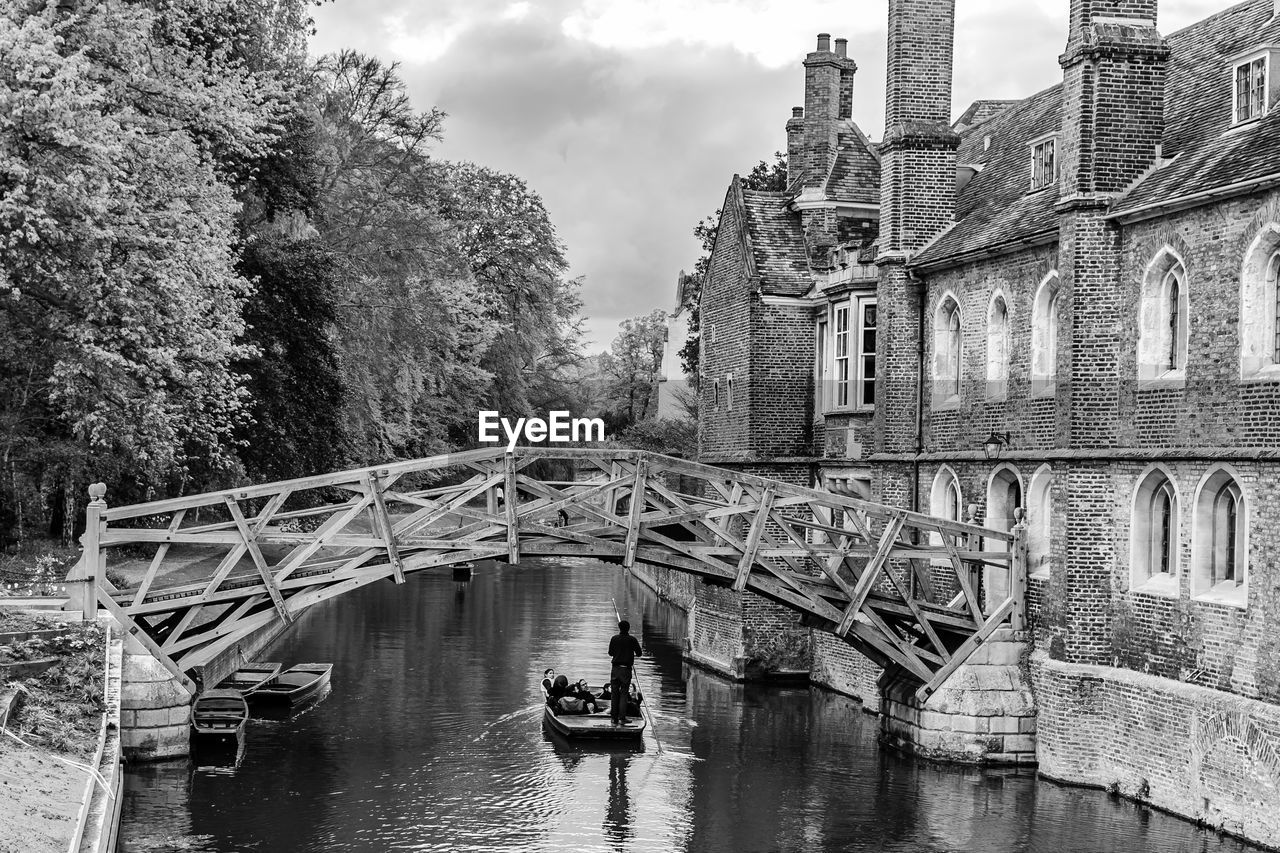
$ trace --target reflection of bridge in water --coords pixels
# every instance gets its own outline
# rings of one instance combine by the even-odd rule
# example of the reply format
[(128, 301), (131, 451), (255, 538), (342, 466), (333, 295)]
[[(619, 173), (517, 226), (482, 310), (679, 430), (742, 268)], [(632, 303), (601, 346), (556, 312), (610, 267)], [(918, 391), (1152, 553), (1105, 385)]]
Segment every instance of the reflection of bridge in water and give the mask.
[[(639, 561), (697, 575), (706, 582), (750, 591), (800, 612), (807, 624), (836, 633), (880, 666), (918, 681), (921, 699), (931, 693), (1001, 625), (1022, 629), (1026, 552), (1020, 527), (1013, 535), (637, 450), (519, 449), (513, 455), (487, 449), (109, 509), (95, 486), (84, 539), (85, 557), (69, 579), (96, 586), (97, 600), (192, 691), (188, 674), (273, 620), (291, 621), (308, 606), (382, 579), (400, 583), (413, 572), (490, 557), (518, 564), (522, 555), (586, 556), (630, 566)], [(156, 549), (137, 589), (118, 590), (106, 580), (107, 555), (121, 547)], [(225, 555), (194, 579), (187, 568), (175, 583), (173, 569), (191, 549)]]

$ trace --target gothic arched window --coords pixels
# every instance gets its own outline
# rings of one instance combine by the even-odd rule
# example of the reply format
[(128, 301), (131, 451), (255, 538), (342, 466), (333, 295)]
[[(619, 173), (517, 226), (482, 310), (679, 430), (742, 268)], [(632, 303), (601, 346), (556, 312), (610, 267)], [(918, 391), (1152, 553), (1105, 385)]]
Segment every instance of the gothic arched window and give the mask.
[(1247, 580), (1248, 535), (1248, 515), (1245, 497), (1239, 482), (1227, 469), (1219, 468), (1208, 475), (1201, 483), (1196, 496), (1193, 541), (1192, 594), (1237, 599), (1237, 603), (1244, 604), (1243, 589)]
[(1188, 348), (1189, 312), (1189, 297), (1185, 265), (1172, 249), (1165, 247), (1153, 260), (1144, 277), (1139, 309), (1138, 371), (1140, 380), (1177, 379), (1184, 377)]
[(1006, 394), (1010, 351), (1008, 310), (1004, 296), (998, 291), (992, 298), (988, 312), (987, 335), (986, 396), (995, 399), (1003, 398)]
[(1261, 229), (1246, 252), (1241, 272), (1240, 312), (1241, 378), (1280, 379), (1280, 223), (1271, 223)]
[(1032, 355), (1031, 374), (1033, 395), (1048, 396), (1054, 392), (1058, 358), (1059, 328), (1059, 276), (1053, 271), (1041, 282), (1034, 299), (1032, 315)]
[(963, 327), (959, 303), (949, 294), (940, 301), (934, 319), (934, 349), (933, 370), (935, 403), (958, 402), (961, 388), (963, 356)]
[(1172, 481), (1163, 470), (1156, 468), (1143, 477), (1135, 492), (1131, 525), (1131, 565), (1132, 585), (1136, 588), (1155, 582), (1164, 586), (1165, 591), (1177, 592), (1179, 505), (1177, 493)]

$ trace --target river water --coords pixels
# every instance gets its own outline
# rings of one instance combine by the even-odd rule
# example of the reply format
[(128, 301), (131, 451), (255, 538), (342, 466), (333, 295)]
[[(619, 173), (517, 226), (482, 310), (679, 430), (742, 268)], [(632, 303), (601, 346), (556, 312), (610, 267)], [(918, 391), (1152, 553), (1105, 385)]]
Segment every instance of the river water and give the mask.
[[(819, 689), (743, 686), (682, 664), (683, 615), (615, 567), (586, 561), (528, 561), (526, 566), (479, 569), (470, 583), (453, 581), (449, 572), (413, 577), (403, 586), (375, 584), (313, 608), (269, 654), (274, 661), (333, 661), (333, 691), (310, 710), (286, 722), (251, 722), (244, 757), (236, 768), (193, 768), (187, 761), (129, 767), (126, 777), (121, 849), (127, 853), (170, 851), (649, 851), (1043, 851), (1049, 853), (1244, 851), (1254, 849), (1177, 819), (1095, 791), (1061, 787), (1023, 772), (965, 770), (921, 764), (879, 747), (875, 720), (853, 701)], [(574, 747), (542, 730), (538, 681), (546, 665), (598, 686), (609, 674), (604, 650), (615, 626), (612, 598), (634, 625), (646, 651), (636, 673), (657, 714), (641, 748)]]

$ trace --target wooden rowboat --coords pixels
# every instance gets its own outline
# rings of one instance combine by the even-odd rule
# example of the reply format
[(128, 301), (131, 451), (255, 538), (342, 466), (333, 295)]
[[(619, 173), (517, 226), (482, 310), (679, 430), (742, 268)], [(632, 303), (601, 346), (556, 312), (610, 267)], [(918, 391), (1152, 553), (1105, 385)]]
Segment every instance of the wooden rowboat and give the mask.
[(217, 688), (238, 690), (247, 697), (280, 672), (282, 664), (278, 662), (264, 662), (262, 663), (247, 663), (217, 684)]
[(593, 714), (557, 714), (544, 702), (544, 725), (553, 731), (565, 737), (574, 739), (623, 740), (641, 740), (648, 723), (648, 713), (644, 703), (640, 703), (640, 718), (631, 718), (629, 724), (622, 726), (614, 726), (610, 716), (610, 700), (597, 700), (603, 709)]
[(306, 663), (293, 666), (271, 678), (255, 690), (249, 698), (255, 708), (262, 706), (295, 709), (317, 696), (329, 685), (333, 664), (329, 663)]
[(191, 728), (193, 741), (197, 749), (217, 749), (232, 752), (237, 751), (243, 746), (245, 725), (249, 716), (248, 705), (243, 695), (238, 690), (214, 689), (197, 696), (193, 707)]

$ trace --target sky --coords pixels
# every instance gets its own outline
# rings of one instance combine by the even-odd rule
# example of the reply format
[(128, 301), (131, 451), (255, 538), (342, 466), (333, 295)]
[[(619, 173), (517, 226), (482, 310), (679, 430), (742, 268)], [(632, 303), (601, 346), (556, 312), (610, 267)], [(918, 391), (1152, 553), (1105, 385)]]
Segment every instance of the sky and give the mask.
[[(701, 250), (691, 231), (697, 222), (720, 208), (731, 178), (786, 147), (784, 127), (792, 106), (803, 104), (803, 59), (821, 32), (849, 39), (849, 54), (858, 64), (852, 117), (873, 140), (882, 136), (887, 0), (523, 0), (334, 0), (315, 9), (314, 56), (348, 47), (399, 64), (413, 102), (423, 110), (435, 106), (447, 112), (443, 140), (433, 151), (438, 158), (471, 161), (520, 176), (542, 196), (568, 255), (572, 276), (582, 276), (587, 353), (608, 348), (622, 320), (658, 309), (674, 310), (676, 274), (692, 267)], [(1027, 97), (1062, 80), (1057, 58), (1065, 42), (1069, 0), (957, 0), (953, 116), (978, 99)], [(1165, 0), (1160, 5), (1160, 30), (1166, 34), (1233, 5), (1225, 0)]]

